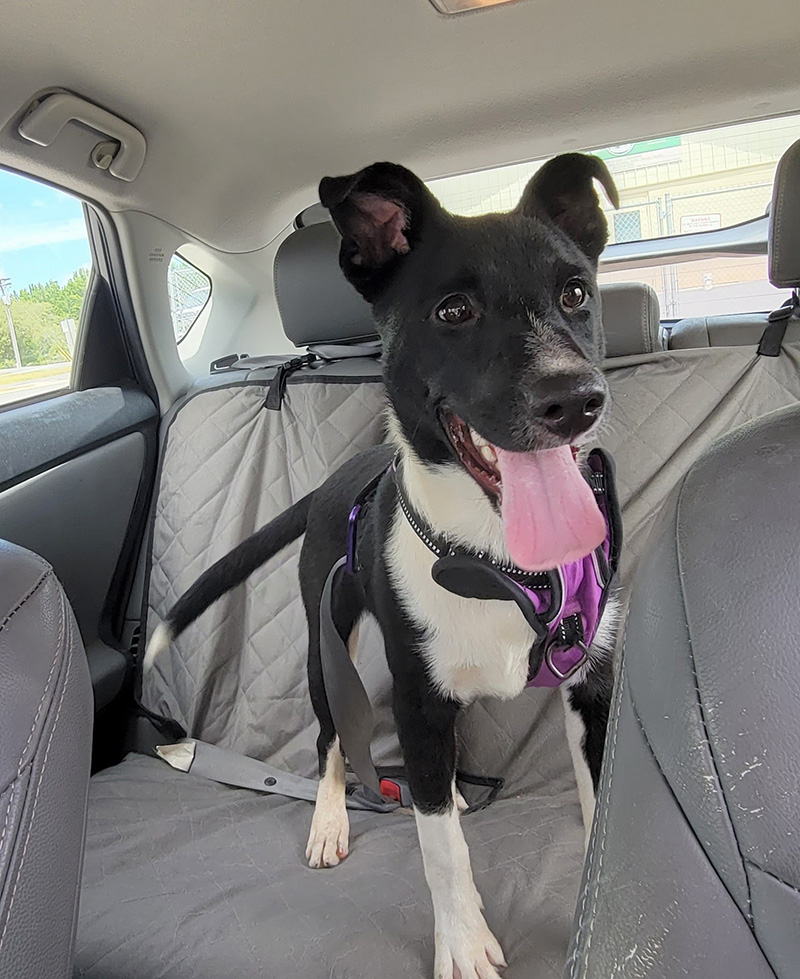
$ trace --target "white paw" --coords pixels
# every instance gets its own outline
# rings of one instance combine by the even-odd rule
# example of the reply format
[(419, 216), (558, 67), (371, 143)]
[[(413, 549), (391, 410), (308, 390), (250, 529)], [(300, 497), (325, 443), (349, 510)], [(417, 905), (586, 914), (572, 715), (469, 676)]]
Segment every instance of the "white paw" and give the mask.
[(343, 806), (335, 810), (331, 807), (316, 805), (306, 851), (309, 866), (314, 869), (334, 867), (342, 860), (346, 858), (349, 852), (349, 822), (347, 811)]
[(468, 804), (459, 790), (455, 790), (455, 800), (458, 811), (461, 813), (465, 812), (469, 808)]
[(501, 947), (487, 926), (481, 913), (476, 910), (467, 920), (436, 928), (434, 979), (499, 979), (497, 969), (506, 967), (506, 963)]

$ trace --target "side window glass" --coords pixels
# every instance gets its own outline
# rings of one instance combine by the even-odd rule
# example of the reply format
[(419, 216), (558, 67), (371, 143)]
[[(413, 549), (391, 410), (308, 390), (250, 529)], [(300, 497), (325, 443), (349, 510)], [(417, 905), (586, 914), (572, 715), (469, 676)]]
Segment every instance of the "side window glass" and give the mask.
[(195, 323), (206, 306), (211, 295), (211, 280), (207, 275), (176, 252), (172, 257), (168, 269), (168, 290), (171, 315), (176, 343), (180, 344)]
[(0, 170), (0, 407), (68, 388), (83, 304), (91, 271), (91, 254), (84, 215), (80, 201), (63, 192), (39, 183), (28, 177)]

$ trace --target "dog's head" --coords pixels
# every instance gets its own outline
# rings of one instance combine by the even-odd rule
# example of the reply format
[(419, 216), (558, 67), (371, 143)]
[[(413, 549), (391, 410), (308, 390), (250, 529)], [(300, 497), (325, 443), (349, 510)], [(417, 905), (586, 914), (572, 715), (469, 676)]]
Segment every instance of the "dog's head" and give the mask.
[(437, 466), (457, 460), (492, 499), (505, 501), (558, 456), (559, 463), (601, 426), (607, 407), (607, 386), (599, 365), (605, 349), (596, 276), (597, 262), (607, 240), (607, 224), (592, 181), (599, 180), (615, 207), (619, 201), (606, 165), (596, 157), (567, 153), (548, 162), (530, 180), (517, 207), (509, 213), (466, 218), (449, 214), (416, 175), (396, 164), (378, 163), (349, 176), (322, 179), (319, 195), (342, 236), (340, 264), (346, 277), (371, 305), (384, 342), (384, 370), (388, 393), (406, 440), (424, 462)]

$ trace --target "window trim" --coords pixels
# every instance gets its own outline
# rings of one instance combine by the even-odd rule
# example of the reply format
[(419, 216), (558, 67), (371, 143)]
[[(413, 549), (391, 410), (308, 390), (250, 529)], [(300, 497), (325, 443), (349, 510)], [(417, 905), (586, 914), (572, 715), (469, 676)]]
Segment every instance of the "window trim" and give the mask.
[(745, 255), (764, 255), (768, 253), (769, 216), (763, 215), (729, 227), (706, 232), (673, 235), (633, 242), (615, 243), (607, 245), (600, 258), (599, 271), (622, 271), (678, 261), (697, 261), (723, 257), (735, 257)]

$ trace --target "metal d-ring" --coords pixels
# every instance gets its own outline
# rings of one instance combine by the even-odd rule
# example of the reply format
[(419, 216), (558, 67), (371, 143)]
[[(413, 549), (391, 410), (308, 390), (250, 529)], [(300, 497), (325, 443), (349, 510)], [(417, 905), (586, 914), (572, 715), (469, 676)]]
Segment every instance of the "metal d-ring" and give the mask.
[(560, 647), (555, 644), (550, 644), (545, 652), (545, 663), (559, 681), (563, 681), (571, 677), (578, 670), (585, 665), (589, 657), (589, 649), (583, 641), (579, 640), (574, 644), (582, 651), (583, 655), (581, 659), (570, 668), (567, 672), (563, 672), (556, 667), (553, 661), (553, 652)]

